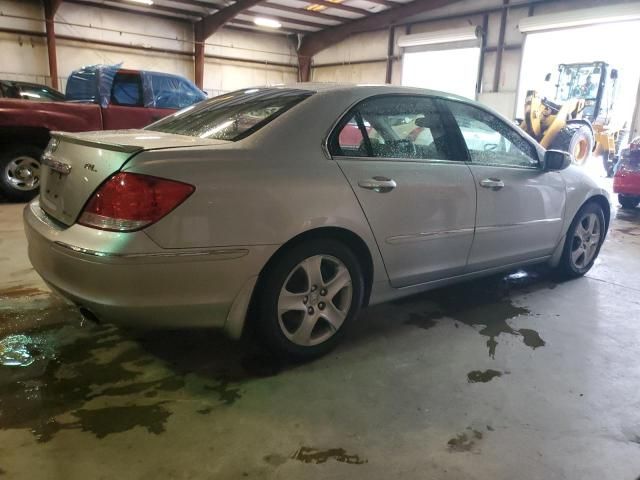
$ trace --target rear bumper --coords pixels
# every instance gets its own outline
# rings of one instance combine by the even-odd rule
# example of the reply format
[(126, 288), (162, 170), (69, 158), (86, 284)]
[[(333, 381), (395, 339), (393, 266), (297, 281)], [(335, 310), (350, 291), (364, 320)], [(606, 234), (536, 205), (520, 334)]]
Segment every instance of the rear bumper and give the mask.
[[(29, 258), (36, 271), (56, 291), (77, 305), (86, 308), (101, 320), (134, 326), (155, 327), (223, 327), (237, 336), (242, 326), (236, 323), (244, 321), (244, 311), (237, 305), (246, 305), (252, 292), (254, 280), (277, 246), (229, 247), (210, 249), (162, 249), (143, 232), (123, 233), (101, 231), (77, 225), (63, 228), (52, 222), (35, 201), (24, 209), (24, 223), (29, 245)], [(229, 318), (232, 310), (236, 318)]]
[(623, 172), (619, 171), (614, 178), (613, 187), (614, 193), (632, 196), (640, 196), (640, 172)]

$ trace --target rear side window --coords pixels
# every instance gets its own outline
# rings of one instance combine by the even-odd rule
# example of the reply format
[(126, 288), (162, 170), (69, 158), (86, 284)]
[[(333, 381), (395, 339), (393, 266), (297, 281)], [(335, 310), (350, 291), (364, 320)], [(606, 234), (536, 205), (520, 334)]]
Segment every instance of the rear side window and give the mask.
[(151, 82), (153, 93), (153, 104), (156, 108), (177, 109), (184, 108), (205, 99), (206, 95), (196, 87), (183, 79), (175, 76), (151, 73)]
[(420, 159), (451, 160), (455, 159), (451, 149), (450, 133), (445, 129), (441, 114), (436, 104), (430, 97), (385, 96), (368, 99), (356, 106), (339, 125), (329, 141), (332, 156), (375, 157), (395, 159)]
[(228, 94), (222, 95), (196, 105), (188, 107), (146, 127), (149, 130), (203, 138), (237, 141), (256, 131), (274, 119), (313, 94), (310, 90), (265, 88), (236, 91)]
[(111, 102), (116, 105), (127, 106), (143, 106), (142, 82), (139, 74), (135, 73), (119, 72), (115, 74), (112, 86), (111, 98)]

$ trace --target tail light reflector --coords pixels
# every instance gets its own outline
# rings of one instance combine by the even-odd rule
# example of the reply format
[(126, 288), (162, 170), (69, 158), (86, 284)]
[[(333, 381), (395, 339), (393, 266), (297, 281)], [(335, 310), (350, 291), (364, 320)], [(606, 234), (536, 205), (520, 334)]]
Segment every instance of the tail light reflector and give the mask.
[(132, 231), (141, 229), (154, 223), (165, 216), (188, 198), (196, 190), (194, 186), (180, 182), (141, 174), (121, 172), (112, 176), (96, 190), (86, 205), (78, 221), (82, 225), (102, 230), (117, 231)]

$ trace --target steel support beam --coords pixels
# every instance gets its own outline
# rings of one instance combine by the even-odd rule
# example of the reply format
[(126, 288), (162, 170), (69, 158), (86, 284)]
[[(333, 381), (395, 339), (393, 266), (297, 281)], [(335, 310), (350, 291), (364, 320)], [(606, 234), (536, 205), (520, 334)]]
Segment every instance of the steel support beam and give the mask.
[(237, 0), (235, 3), (211, 15), (205, 17), (197, 23), (201, 25), (203, 37), (205, 40), (208, 38), (226, 23), (233, 19), (237, 15), (250, 8), (262, 2), (264, 0)]
[(48, 56), (50, 79), (51, 77), (51, 84), (54, 89), (59, 89), (57, 62), (56, 40), (54, 22), (55, 15), (62, 1), (63, 0), (44, 0), (45, 22)]
[(355, 20), (336, 26), (327, 28), (323, 30), (305, 36), (298, 51), (299, 55), (310, 57), (327, 48), (344, 40), (353, 34), (361, 32), (385, 28), (398, 23), (407, 17), (421, 13), (447, 5), (459, 0), (414, 0), (412, 2)]
[(504, 47), (508, 9), (509, 0), (503, 0), (503, 6), (505, 7), (502, 11), (501, 18), (496, 56), (493, 84), (493, 92), (498, 92), (500, 80)]
[(195, 82), (198, 88), (203, 89), (204, 81), (205, 46), (205, 39), (203, 35), (202, 26), (199, 22), (194, 25), (194, 72)]
[(386, 62), (386, 68), (385, 83), (391, 84), (392, 80), (392, 76), (394, 56), (395, 32), (395, 27), (391, 26), (389, 29), (388, 36), (387, 57)]
[(487, 35), (488, 31), (489, 15), (485, 13), (483, 16), (482, 31), (482, 35), (480, 55), (478, 71), (476, 87), (476, 94), (478, 95), (482, 93), (483, 89), (483, 81), (485, 61), (485, 55), (487, 47)]
[(309, 82), (311, 74), (311, 57), (300, 55), (298, 55), (298, 80), (301, 82)]

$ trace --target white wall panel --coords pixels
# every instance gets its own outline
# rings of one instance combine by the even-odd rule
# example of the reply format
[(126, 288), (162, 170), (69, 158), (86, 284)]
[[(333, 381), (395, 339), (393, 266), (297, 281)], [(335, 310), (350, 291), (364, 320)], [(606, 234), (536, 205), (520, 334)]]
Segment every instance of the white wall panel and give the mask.
[(146, 47), (151, 47), (189, 52), (193, 51), (193, 33), (190, 24), (156, 17), (146, 17), (142, 14), (135, 14), (99, 8), (90, 7), (73, 3), (67, 3), (63, 1), (56, 15), (56, 34), (64, 36), (71, 36), (91, 40), (97, 40)]
[(386, 70), (386, 62), (377, 62), (364, 64), (317, 67), (312, 70), (312, 81), (325, 82), (350, 83), (367, 83), (382, 84), (385, 82)]
[[(65, 89), (67, 76), (75, 69), (92, 64), (123, 64), (126, 68), (154, 70), (178, 74), (193, 79), (194, 75), (193, 56), (193, 30), (190, 23), (63, 2), (56, 16), (58, 70), (61, 90)], [(223, 59), (206, 58), (204, 89), (213, 94), (249, 86), (293, 82), (297, 80), (295, 46), (283, 35), (271, 35), (223, 28), (207, 40), (205, 51), (207, 55), (227, 57)], [(43, 37), (0, 32), (0, 74), (2, 78), (27, 80), (50, 84), (46, 43)], [(40, 2), (35, 0), (0, 0), (0, 27), (39, 32), (44, 32), (44, 13)], [(264, 62), (264, 65), (243, 62), (249, 60)], [(289, 64), (293, 67), (271, 65), (274, 63)], [(168, 50), (167, 54), (150, 49)], [(106, 45), (100, 42), (105, 42), (124, 45)], [(78, 41), (66, 39), (78, 37)]]
[(0, 50), (2, 57), (0, 64), (0, 78), (4, 79), (30, 81), (47, 83), (48, 75), (48, 61), (46, 45), (42, 37), (38, 37), (0, 33)]
[(256, 60), (266, 62), (287, 63), (297, 66), (297, 57), (294, 44), (284, 35), (273, 35), (256, 32), (250, 32), (223, 28), (207, 39), (205, 50), (206, 54), (216, 55), (241, 59)]
[[(44, 18), (42, 3), (31, 0), (2, 0), (0, 3), (0, 27), (24, 30), (44, 32), (44, 24), (36, 19)], [(16, 17), (27, 17), (25, 18), (14, 18)]]
[(297, 68), (251, 65), (240, 62), (218, 61), (211, 59), (206, 59), (204, 75), (204, 87), (210, 96), (237, 89), (248, 87), (292, 83), (297, 81)]
[(320, 52), (314, 56), (314, 65), (320, 65), (330, 63), (347, 63), (355, 61), (385, 58), (387, 54), (388, 34), (388, 30), (381, 30), (377, 31), (354, 35), (343, 41), (327, 49)]

